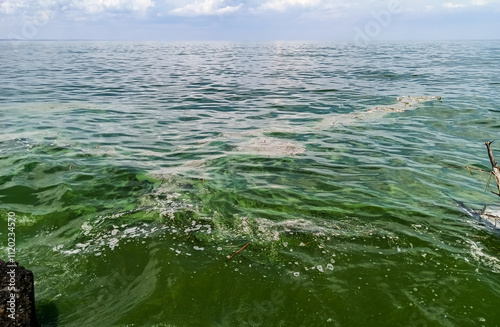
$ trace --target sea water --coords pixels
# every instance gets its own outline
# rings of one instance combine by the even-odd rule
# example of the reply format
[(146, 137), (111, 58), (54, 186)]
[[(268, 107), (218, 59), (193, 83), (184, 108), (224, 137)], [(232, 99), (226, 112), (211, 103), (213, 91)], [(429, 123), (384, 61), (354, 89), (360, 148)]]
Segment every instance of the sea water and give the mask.
[[(493, 228), (463, 213), (456, 201), (476, 210), (500, 200), (488, 187), (489, 163), (484, 141), (500, 140), (500, 41), (409, 42), (374, 43), (362, 48), (348, 43), (269, 42), (265, 43), (44, 42), (0, 42), (0, 224), (2, 259), (7, 259), (9, 211), (16, 215), (16, 261), (34, 272), (38, 320), (45, 326), (494, 326), (500, 321), (500, 236)], [(500, 159), (500, 146), (492, 146)]]

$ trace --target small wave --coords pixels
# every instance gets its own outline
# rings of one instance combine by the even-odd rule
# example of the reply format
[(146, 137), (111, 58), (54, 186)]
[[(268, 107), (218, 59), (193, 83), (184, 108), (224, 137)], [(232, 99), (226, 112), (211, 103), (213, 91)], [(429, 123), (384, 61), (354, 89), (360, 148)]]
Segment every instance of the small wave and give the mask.
[(323, 119), (323, 121), (314, 128), (319, 129), (324, 129), (329, 128), (335, 125), (351, 125), (362, 121), (366, 122), (372, 120), (379, 119), (390, 113), (399, 113), (415, 109), (422, 103), (434, 100), (441, 100), (441, 97), (437, 96), (403, 96), (397, 98), (397, 103), (390, 105), (377, 106), (369, 109), (364, 112), (340, 115), (336, 115)]
[[(227, 132), (221, 133), (218, 137), (205, 139), (196, 146), (181, 149), (184, 151), (191, 150), (198, 147), (202, 148), (208, 146), (214, 142), (223, 142), (231, 145), (231, 150), (220, 154), (209, 156), (203, 159), (187, 161), (179, 170), (185, 171), (187, 167), (198, 168), (213, 160), (236, 153), (274, 157), (284, 157), (300, 155), (306, 153), (307, 149), (306, 145), (296, 140), (296, 136), (311, 133), (316, 133), (320, 130), (326, 130), (331, 128), (336, 125), (340, 125), (344, 126), (356, 124), (360, 122), (373, 121), (381, 118), (390, 113), (399, 113), (415, 109), (423, 103), (435, 100), (441, 100), (440, 96), (403, 96), (398, 98), (396, 104), (378, 106), (368, 109), (363, 112), (334, 115), (325, 118), (321, 116), (321, 122), (314, 125), (303, 124), (293, 125), (286, 121), (282, 121), (279, 127), (268, 127), (237, 132)], [(272, 137), (275, 135), (291, 136), (286, 140), (280, 137)], [(307, 117), (311, 118), (311, 114), (306, 114)], [(297, 118), (300, 113), (292, 117)], [(173, 171), (176, 169), (169, 169)]]
[(492, 272), (496, 273), (500, 273), (500, 259), (494, 256), (485, 253), (484, 248), (480, 246), (480, 244), (471, 240), (465, 240), (470, 246), (470, 253), (473, 259), (477, 262), (489, 268)]

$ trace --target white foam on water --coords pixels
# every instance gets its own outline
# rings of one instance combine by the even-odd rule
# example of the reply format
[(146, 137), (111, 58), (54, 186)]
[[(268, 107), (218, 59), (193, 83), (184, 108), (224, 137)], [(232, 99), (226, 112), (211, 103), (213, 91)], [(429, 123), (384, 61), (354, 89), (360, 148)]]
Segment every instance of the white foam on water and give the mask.
[[(344, 114), (333, 114), (325, 118), (324, 115), (319, 116), (311, 114), (307, 114), (307, 118), (322, 118), (321, 122), (314, 125), (302, 124), (301, 125), (291, 124), (286, 120), (280, 120), (279, 126), (273, 126), (238, 132), (227, 132), (221, 133), (217, 138), (210, 138), (199, 143), (199, 147), (205, 147), (213, 141), (221, 141), (226, 142), (234, 146), (233, 150), (220, 154), (197, 160), (190, 161), (178, 168), (184, 170), (203, 166), (208, 162), (215, 159), (236, 153), (274, 157), (294, 156), (304, 154), (307, 150), (305, 144), (294, 140), (285, 140), (282, 138), (272, 137), (268, 134), (278, 133), (289, 134), (299, 134), (316, 133), (320, 130), (330, 129), (336, 125), (346, 126), (368, 121), (375, 121), (390, 113), (397, 113), (415, 109), (422, 103), (435, 100), (441, 100), (441, 97), (435, 96), (403, 96), (398, 98), (396, 104), (378, 106), (370, 108), (363, 112)], [(302, 114), (296, 114), (289, 117), (290, 119), (299, 117)], [(171, 169), (173, 173), (176, 169)]]
[(92, 227), (88, 222), (84, 222), (81, 226), (81, 227), (83, 231), (84, 235), (88, 235), (92, 229)]
[[(255, 243), (242, 254), (257, 262), (271, 260), (275, 255), (284, 256), (291, 255), (297, 259), (301, 257), (300, 253), (307, 251), (313, 246), (319, 248), (324, 258), (318, 262), (316, 257), (312, 261), (300, 259), (300, 265), (304, 270), (307, 266), (316, 273), (328, 273), (334, 271), (332, 253), (326, 244), (334, 237), (339, 236), (359, 235), (364, 232), (371, 231), (368, 226), (343, 218), (342, 222), (320, 219), (290, 219), (276, 220), (260, 217), (234, 216), (230, 225), (219, 220), (220, 215), (215, 211), (209, 211), (198, 209), (198, 198), (192, 199), (189, 192), (183, 194), (179, 189), (179, 185), (185, 184), (185, 179), (173, 176), (165, 176), (165, 181), (151, 193), (140, 198), (138, 207), (134, 210), (91, 217), (76, 224), (80, 229), (79, 235), (70, 243), (54, 247), (53, 251), (70, 256), (78, 254), (106, 255), (109, 251), (117, 251), (123, 245), (137, 239), (165, 237), (179, 242), (168, 244), (174, 256), (193, 257), (206, 250), (216, 257), (230, 255), (240, 248), (246, 242)], [(148, 221), (137, 221), (134, 216), (132, 223), (129, 217), (140, 211)], [(258, 257), (261, 251), (269, 251), (269, 258)], [(196, 241), (195, 245), (185, 241), (190, 238)]]
[(361, 122), (371, 121), (382, 118), (384, 116), (390, 113), (399, 113), (415, 109), (422, 103), (434, 100), (441, 100), (441, 97), (431, 96), (403, 96), (396, 99), (398, 102), (392, 105), (377, 106), (369, 109), (364, 112), (352, 113), (340, 115), (333, 115), (325, 119), (314, 128), (319, 129), (326, 129), (336, 125), (352, 125)]
[(235, 149), (239, 152), (253, 154), (258, 153), (259, 155), (272, 156), (293, 156), (304, 153), (306, 150), (305, 146), (296, 142), (288, 141), (283, 141), (283, 140), (271, 137), (262, 137), (253, 138), (243, 143)]
[(85, 221), (81, 226), (81, 238), (86, 240), (81, 240), (73, 246), (72, 245), (60, 244), (53, 247), (53, 252), (59, 252), (66, 255), (73, 255), (79, 253), (85, 254), (92, 253), (98, 255), (107, 248), (114, 250), (124, 242), (128, 242), (132, 239), (138, 238), (151, 237), (170, 227), (164, 226), (159, 227), (154, 224), (142, 223), (140, 225), (132, 226), (129, 224), (123, 224), (119, 226), (113, 225), (106, 228), (102, 227), (103, 223), (107, 220), (111, 219), (115, 219), (124, 215), (123, 213), (104, 216), (99, 216), (98, 219), (91, 221)]
[(470, 252), (473, 259), (478, 262), (491, 269), (495, 273), (500, 273), (500, 259), (484, 252), (484, 250), (478, 243), (471, 240), (465, 240), (470, 246)]

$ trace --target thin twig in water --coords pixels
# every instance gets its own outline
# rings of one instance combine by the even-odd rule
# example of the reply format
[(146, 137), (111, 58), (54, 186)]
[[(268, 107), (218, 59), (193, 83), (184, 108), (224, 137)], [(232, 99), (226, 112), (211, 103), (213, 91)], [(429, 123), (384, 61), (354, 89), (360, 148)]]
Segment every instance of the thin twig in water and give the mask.
[(490, 173), (492, 171), (482, 169), (480, 168), (468, 166), (464, 166), (453, 165), (449, 166), (442, 167), (444, 168), (463, 168), (467, 169), (472, 175), (472, 170), (474, 170), (484, 172)]
[(485, 191), (487, 191), (489, 189), (491, 178), (493, 174), (491, 173), (490, 173), (486, 184)]
[(234, 257), (234, 256), (247, 247), (250, 243), (249, 241), (248, 243), (247, 243), (241, 248), (234, 253), (229, 257), (228, 257), (226, 261), (228, 261)]
[(492, 170), (491, 174), (495, 177), (497, 185), (498, 193), (493, 191), (491, 192), (499, 196), (500, 196), (500, 168), (497, 161), (495, 161), (491, 147), (492, 142), (486, 142), (485, 144), (487, 148), (488, 152), (488, 154), (492, 168)]

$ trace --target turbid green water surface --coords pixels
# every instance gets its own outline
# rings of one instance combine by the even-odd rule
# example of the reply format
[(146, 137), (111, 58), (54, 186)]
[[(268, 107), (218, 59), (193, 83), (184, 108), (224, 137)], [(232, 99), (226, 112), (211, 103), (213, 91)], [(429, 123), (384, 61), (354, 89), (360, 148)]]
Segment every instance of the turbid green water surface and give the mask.
[[(453, 166), (490, 168), (484, 141), (500, 140), (500, 41), (427, 43), (383, 43), (362, 47), (340, 43), (144, 43), (110, 42), (0, 42), (0, 127), (0, 233), (2, 257), (7, 258), (7, 212), (16, 213), (16, 260), (35, 274), (37, 313), (42, 326), (454, 326), (498, 326), (500, 321), (500, 236), (496, 230), (465, 214), (453, 199), (479, 210), (486, 204), (500, 204), (500, 199), (488, 191), (488, 173)], [(433, 97), (412, 106), (406, 106), (396, 99), (404, 95)], [(500, 145), (492, 144), (500, 159)]]

